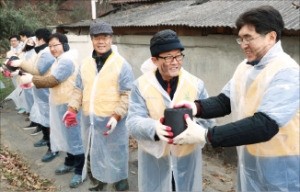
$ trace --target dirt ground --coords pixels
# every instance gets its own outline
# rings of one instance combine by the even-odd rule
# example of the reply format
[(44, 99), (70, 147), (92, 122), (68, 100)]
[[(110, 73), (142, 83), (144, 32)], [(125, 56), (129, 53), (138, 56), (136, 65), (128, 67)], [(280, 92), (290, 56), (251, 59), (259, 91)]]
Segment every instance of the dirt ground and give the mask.
[[(24, 160), (24, 164), (28, 164), (29, 169), (34, 173), (53, 182), (57, 189), (56, 191), (88, 191), (90, 183), (86, 182), (77, 189), (69, 189), (68, 185), (71, 175), (63, 176), (56, 176), (54, 173), (54, 169), (62, 163), (64, 159), (64, 155), (60, 153), (60, 156), (49, 163), (43, 163), (40, 159), (42, 155), (46, 152), (46, 148), (34, 148), (32, 144), (41, 138), (41, 134), (37, 136), (31, 136), (29, 132), (22, 129), (21, 127), (28, 124), (28, 121), (25, 121), (26, 116), (18, 114), (12, 101), (8, 101), (3, 103), (2, 104), (0, 117), (1, 123), (1, 145), (7, 147), (10, 151), (18, 153)], [(203, 192), (231, 192), (235, 191), (236, 172), (235, 151), (234, 149), (213, 149), (207, 146), (203, 149)], [(137, 180), (138, 176), (137, 157), (137, 150), (132, 144), (130, 147), (129, 172), (129, 177), (130, 191), (138, 191)], [(5, 179), (1, 173), (1, 180), (0, 191), (7, 191), (10, 189), (22, 190), (9, 185), (6, 177)], [(111, 190), (109, 187), (107, 190)]]

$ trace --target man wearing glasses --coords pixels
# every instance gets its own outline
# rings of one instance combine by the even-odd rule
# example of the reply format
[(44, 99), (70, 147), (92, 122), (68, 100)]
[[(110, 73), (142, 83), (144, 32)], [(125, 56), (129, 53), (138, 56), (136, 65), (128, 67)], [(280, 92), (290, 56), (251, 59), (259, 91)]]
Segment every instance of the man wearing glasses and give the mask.
[[(164, 125), (160, 120), (164, 115), (164, 109), (172, 107), (174, 103), (184, 99), (191, 101), (198, 99), (203, 99), (208, 97), (202, 81), (189, 73), (182, 68), (184, 56), (182, 52), (184, 48), (175, 32), (171, 30), (164, 30), (155, 34), (150, 42), (151, 59), (158, 69), (147, 72), (136, 80), (131, 93), (128, 115), (126, 123), (131, 135), (138, 141), (139, 147), (138, 165), (139, 169), (139, 191), (202, 191), (202, 145), (197, 144), (177, 146), (173, 145), (171, 137), (173, 136), (172, 128)], [(203, 126), (212, 126), (212, 120), (203, 120)]]
[(236, 42), (241, 46), (246, 58), (237, 68), (231, 80), (226, 85), (218, 96), (192, 102), (181, 101), (174, 107), (187, 107), (192, 108), (196, 117), (206, 118), (221, 117), (231, 113), (234, 122), (206, 130), (199, 125), (192, 122), (189, 117), (185, 118), (189, 127), (174, 139), (175, 144), (209, 143), (214, 147), (223, 147), (238, 146), (238, 159), (239, 165), (237, 191), (300, 191), (300, 167), (299, 128), (299, 65), (288, 55), (283, 50), (281, 44), (281, 34), (284, 28), (284, 22), (279, 12), (271, 6), (261, 6), (247, 11), (239, 16), (236, 22), (239, 37)]

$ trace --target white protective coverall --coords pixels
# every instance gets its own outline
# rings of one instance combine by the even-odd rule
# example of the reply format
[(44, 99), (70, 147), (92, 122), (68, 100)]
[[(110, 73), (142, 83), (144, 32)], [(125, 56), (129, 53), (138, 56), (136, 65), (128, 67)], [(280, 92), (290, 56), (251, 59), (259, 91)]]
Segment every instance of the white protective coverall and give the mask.
[[(18, 80), (19, 82), (19, 76), (15, 76), (11, 78), (13, 82), (15, 87), (15, 90), (11, 93), (4, 99), (12, 99), (18, 109), (22, 108), (26, 109), (24, 110), (29, 113), (33, 104), (33, 101), (32, 88), (26, 89), (22, 89), (19, 85)], [(21, 52), (21, 53), (18, 57), (23, 60), (25, 60), (29, 62), (33, 62), (37, 54), (36, 53), (34, 49), (29, 50), (31, 51)]]
[[(34, 86), (32, 88), (33, 93), (34, 103), (31, 109), (30, 114), (30, 120), (36, 123), (40, 124), (45, 127), (50, 127), (49, 116), (49, 90), (48, 88), (44, 88), (38, 89)], [(43, 76), (48, 74), (49, 72), (50, 74), (50, 69), (55, 60), (53, 56), (52, 56), (48, 47), (46, 47), (38, 53), (35, 59), (34, 64), (29, 67), (27, 65), (24, 70), (34, 75), (39, 75)], [(31, 70), (26, 70), (27, 68)], [(23, 69), (23, 64), (22, 67)]]
[(108, 57), (101, 70), (97, 72), (95, 60), (91, 57), (85, 59), (80, 67), (79, 73), (76, 80), (76, 88), (82, 90), (82, 115), (81, 120), (82, 132), (86, 158), (82, 176), (82, 178), (86, 178), (87, 168), (87, 155), (90, 154), (90, 164), (93, 177), (100, 181), (107, 183), (113, 183), (128, 178), (128, 132), (125, 123), (126, 116), (121, 119), (112, 133), (106, 137), (103, 133), (107, 131), (106, 125), (114, 111), (120, 101), (120, 93), (131, 90), (132, 85), (134, 78), (131, 66), (118, 54), (112, 51), (112, 54)]
[[(156, 123), (164, 114), (164, 109), (170, 107), (174, 104), (182, 100), (193, 101), (197, 99), (203, 99), (208, 97), (202, 81), (189, 73), (182, 68), (180, 72), (177, 89), (172, 100), (166, 91), (162, 88), (155, 75), (155, 71), (150, 71), (138, 78), (133, 87), (130, 99), (128, 115), (126, 123), (131, 135), (138, 141), (138, 149), (139, 191), (172, 191), (171, 181), (173, 172), (176, 185), (176, 191), (202, 191), (202, 146), (197, 144), (177, 146), (168, 144), (163, 141), (154, 141)], [(212, 126), (214, 120), (206, 120), (198, 119), (204, 127)]]
[[(51, 68), (51, 73), (59, 83), (57, 86), (50, 88), (49, 102), (50, 106), (50, 118), (51, 130), (50, 134), (51, 148), (52, 151), (62, 151), (67, 152), (73, 155), (83, 154), (83, 146), (82, 142), (80, 124), (73, 126), (67, 128), (62, 120), (64, 114), (68, 107), (68, 102), (72, 95), (72, 91), (75, 83), (75, 79), (78, 71), (78, 64), (77, 62), (78, 54), (76, 50), (71, 50), (64, 53), (57, 58)], [(77, 120), (80, 120), (79, 116), (80, 114), (79, 112), (77, 115)]]
[(300, 170), (299, 125), (299, 65), (289, 56), (282, 50), (281, 41), (278, 41), (260, 61), (257, 65), (252, 66), (243, 61), (237, 68), (232, 79), (224, 88), (222, 92), (230, 98), (233, 121), (236, 121), (246, 117), (252, 116), (255, 112), (263, 112), (276, 122), (279, 126), (279, 132), (270, 141), (237, 147), (239, 168), (238, 171), (238, 191), (300, 191)]
[[(33, 99), (32, 86), (31, 88), (25, 89), (23, 89), (23, 94), (19, 95), (24, 98), (23, 99), (24, 103), (23, 101), (21, 108), (22, 106), (26, 111), (26, 112), (30, 113), (30, 111), (33, 105), (34, 100)], [(32, 49), (30, 50), (25, 52), (21, 52), (23, 53), (21, 59), (23, 59), (30, 62), (34, 61), (35, 58), (37, 54), (36, 53), (34, 49)]]

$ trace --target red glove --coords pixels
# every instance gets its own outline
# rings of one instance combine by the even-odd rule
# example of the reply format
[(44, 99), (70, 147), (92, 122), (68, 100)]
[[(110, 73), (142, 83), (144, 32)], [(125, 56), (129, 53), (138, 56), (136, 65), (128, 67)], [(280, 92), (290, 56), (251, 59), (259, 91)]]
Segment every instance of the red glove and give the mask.
[(64, 115), (62, 120), (67, 128), (70, 128), (72, 126), (76, 126), (78, 123), (76, 119), (76, 115), (77, 115), (76, 113), (68, 110)]
[(11, 74), (9, 70), (5, 70), (1, 73), (3, 73), (3, 76), (8, 78), (11, 77)]

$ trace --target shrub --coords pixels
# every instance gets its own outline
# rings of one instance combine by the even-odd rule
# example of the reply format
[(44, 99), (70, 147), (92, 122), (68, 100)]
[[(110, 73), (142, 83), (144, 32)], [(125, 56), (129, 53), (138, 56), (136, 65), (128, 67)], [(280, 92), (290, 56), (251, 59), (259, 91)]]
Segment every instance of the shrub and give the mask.
[(56, 13), (57, 5), (55, 4), (47, 4), (43, 2), (43, 3), (34, 4), (26, 3), (19, 9), (15, 8), (14, 3), (9, 3), (4, 7), (0, 7), (0, 38), (1, 36), (0, 43), (0, 54), (3, 55), (9, 50), (9, 43), (8, 38), (12, 35), (18, 34), (21, 30), (26, 29), (33, 31), (41, 27), (46, 27), (55, 24), (57, 17)]

